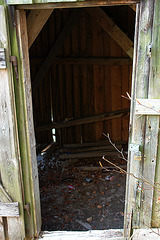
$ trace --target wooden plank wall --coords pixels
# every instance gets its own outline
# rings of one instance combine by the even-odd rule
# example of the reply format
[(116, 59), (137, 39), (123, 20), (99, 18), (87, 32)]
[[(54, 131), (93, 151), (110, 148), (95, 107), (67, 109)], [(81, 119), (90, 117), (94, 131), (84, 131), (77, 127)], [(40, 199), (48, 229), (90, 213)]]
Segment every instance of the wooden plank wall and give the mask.
[[(132, 67), (131, 65), (115, 66), (84, 64), (79, 65), (69, 64), (56, 64), (54, 63), (35, 92), (33, 97), (34, 117), (35, 126), (45, 125), (51, 121), (51, 107), (53, 111), (54, 121), (61, 121), (72, 118), (75, 119), (90, 116), (101, 113), (108, 112), (129, 107), (129, 101), (121, 97), (121, 95), (126, 95), (125, 92), (130, 92)], [(63, 48), (58, 52), (58, 57), (128, 57), (124, 52), (117, 44), (96, 22), (83, 8), (82, 15), (69, 36), (65, 41)], [(114, 141), (127, 141), (128, 137), (128, 133), (129, 117), (123, 117), (118, 119), (82, 125), (59, 130), (56, 131), (58, 143), (77, 143), (91, 141), (97, 141), (103, 139), (102, 132), (109, 133)], [(71, 13), (73, 9), (55, 9), (36, 40), (30, 49), (30, 53), (31, 75), (33, 80), (43, 61), (49, 52), (50, 48), (57, 38)], [(123, 7), (107, 7), (103, 9), (127, 35), (132, 41), (134, 33), (134, 23), (135, 13), (129, 6)], [(52, 142), (52, 135), (51, 131), (42, 132), (36, 133), (36, 139), (37, 143)]]

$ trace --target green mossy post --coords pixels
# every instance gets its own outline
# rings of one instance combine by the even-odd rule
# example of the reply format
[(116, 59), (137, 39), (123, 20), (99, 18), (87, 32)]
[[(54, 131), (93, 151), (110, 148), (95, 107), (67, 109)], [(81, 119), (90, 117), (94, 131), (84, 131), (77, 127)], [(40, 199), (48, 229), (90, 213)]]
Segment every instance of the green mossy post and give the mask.
[(22, 168), (22, 172), (24, 191), (24, 198), (25, 204), (29, 203), (30, 208), (30, 212), (31, 218), (28, 214), (26, 210), (25, 213), (25, 221), (26, 235), (29, 236), (34, 236), (34, 228), (32, 203), (32, 199), (30, 185), (31, 184), (29, 176), (30, 176), (30, 173), (28, 161), (29, 157), (28, 152), (27, 139), (27, 135), (25, 121), (26, 116), (25, 115), (25, 106), (24, 99), (23, 80), (22, 71), (21, 60), (19, 54), (19, 48), (17, 42), (16, 24), (15, 13), (14, 7), (8, 7), (9, 24), (10, 30), (11, 51), (11, 55), (16, 57), (17, 59), (19, 76), (19, 80), (16, 79), (15, 72), (14, 73), (14, 85), (15, 93), (16, 109), (17, 115), (18, 131), (20, 150)]
[[(36, 156), (35, 141), (34, 134), (29, 131), (31, 123), (33, 122), (32, 116), (28, 117), (29, 113), (27, 111), (27, 104), (30, 104), (30, 110), (32, 113), (32, 107), (31, 109), (32, 102), (30, 101), (27, 102), (26, 95), (26, 91), (27, 87), (24, 82), (30, 81), (30, 78), (26, 79), (24, 72), (25, 67), (23, 63), (24, 55), (21, 43), (20, 35), (21, 35), (18, 31), (18, 26), (24, 25), (22, 21), (17, 24), (21, 19), (19, 19), (14, 7), (6, 5), (1, 7), (1, 23), (3, 19), (3, 21), (7, 22), (7, 34), (6, 38), (7, 44), (5, 44), (6, 48), (7, 58), (7, 71), (9, 72), (8, 77), (8, 81), (10, 81), (10, 95), (13, 90), (12, 98), (12, 102), (16, 104), (11, 106), (11, 112), (15, 111), (14, 118), (13, 129), (17, 138), (17, 144), (13, 147), (12, 151), (17, 151), (18, 157), (17, 155), (18, 164), (16, 169), (12, 168), (11, 169), (7, 168), (3, 169), (2, 163), (1, 166), (1, 170), (4, 176), (6, 173), (6, 179), (5, 181), (7, 185), (7, 178), (13, 173), (15, 180), (13, 180), (14, 188), (12, 185), (13, 195), (11, 191), (10, 195), (14, 201), (18, 201), (20, 205), (20, 218), (25, 226), (25, 230), (22, 231), (24, 235), (20, 236), (17, 232), (21, 230), (20, 224), (16, 223), (19, 225), (14, 224), (14, 220), (8, 220), (8, 223), (12, 222), (14, 226), (18, 229), (15, 233), (17, 237), (13, 236), (11, 231), (9, 239), (21, 239), (25, 237), (30, 239), (38, 236), (41, 229), (40, 199), (39, 194), (38, 174), (37, 167)], [(18, 66), (18, 71), (19, 76), (18, 80), (17, 77), (10, 61), (10, 56), (15, 56), (17, 60)], [(0, 32), (1, 30), (3, 36), (5, 28), (3, 23), (0, 27)], [(16, 182), (19, 178), (21, 190), (18, 190), (19, 188)], [(25, 204), (29, 204), (29, 211), (25, 210)], [(6, 188), (10, 194), (9, 183)], [(11, 138), (10, 141), (14, 143), (14, 139)], [(3, 73), (0, 69), (0, 74), (4, 74)], [(29, 48), (25, 46), (26, 51)], [(2, 43), (0, 47), (4, 47)], [(1, 144), (1, 148), (3, 148), (3, 144)], [(5, 78), (2, 75), (1, 79)], [(3, 98), (2, 101), (4, 100), (4, 96), (2, 95)], [(4, 39), (2, 39), (3, 44)], [(14, 110), (14, 105), (16, 108)], [(20, 197), (21, 195), (21, 201), (19, 197)], [(12, 132), (12, 128), (10, 131)], [(7, 134), (5, 137), (7, 138)]]
[[(24, 212), (23, 205), (24, 207), (23, 190), (23, 184), (21, 176), (21, 167), (18, 136), (15, 103), (15, 95), (13, 85), (13, 76), (12, 67), (10, 61), (10, 57), (11, 53), (10, 50), (9, 31), (6, 10), (6, 6), (0, 5), (0, 47), (5, 49), (6, 56), (7, 69), (0, 69), (0, 106), (1, 108), (0, 115), (0, 163), (1, 187), (6, 191), (6, 195), (8, 195), (9, 201), (15, 201), (19, 203), (20, 217), (12, 218), (8, 217), (6, 221), (2, 216), (0, 222), (1, 227), (0, 230), (0, 239), (7, 239), (7, 238), (12, 240), (17, 239), (25, 239), (25, 231)], [(1, 203), (7, 200), (2, 196), (3, 192), (1, 190), (0, 199)], [(9, 229), (9, 231), (6, 230)]]
[[(36, 155), (35, 142), (32, 144), (35, 146), (30, 146), (31, 134), (32, 134), (34, 139), (34, 134), (29, 131), (29, 125), (31, 124), (28, 120), (27, 104), (26, 93), (25, 91), (26, 87), (25, 83), (31, 79), (26, 79), (24, 72), (25, 67), (23, 63), (24, 53), (22, 47), (22, 41), (20, 35), (21, 34), (18, 29), (23, 23), (14, 8), (15, 7), (8, 7), (8, 12), (10, 28), (11, 48), (11, 54), (17, 58), (18, 65), (19, 79), (17, 80), (14, 71), (14, 78), (15, 98), (16, 104), (17, 118), (19, 138), (20, 151), (21, 157), (22, 170), (22, 174), (24, 190), (24, 198), (25, 204), (29, 204), (30, 210), (29, 214), (25, 210), (25, 219), (26, 237), (31, 237), (38, 236), (41, 228), (40, 200), (39, 192), (38, 175), (37, 168)], [(24, 46), (28, 53), (28, 45)], [(34, 162), (34, 170), (33, 168), (32, 163)], [(31, 123), (34, 119), (30, 119)], [(36, 189), (34, 189), (34, 185), (36, 185)], [(32, 108), (30, 105), (30, 112)], [(32, 105), (32, 102), (28, 103)], [(30, 70), (27, 71), (30, 73)]]

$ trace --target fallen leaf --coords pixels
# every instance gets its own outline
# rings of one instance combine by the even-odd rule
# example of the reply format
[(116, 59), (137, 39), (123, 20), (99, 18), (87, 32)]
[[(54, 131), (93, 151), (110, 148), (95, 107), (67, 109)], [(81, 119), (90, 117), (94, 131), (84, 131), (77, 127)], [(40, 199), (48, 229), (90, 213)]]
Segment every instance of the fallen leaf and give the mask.
[(100, 205), (98, 205), (97, 208), (100, 209), (103, 207)]

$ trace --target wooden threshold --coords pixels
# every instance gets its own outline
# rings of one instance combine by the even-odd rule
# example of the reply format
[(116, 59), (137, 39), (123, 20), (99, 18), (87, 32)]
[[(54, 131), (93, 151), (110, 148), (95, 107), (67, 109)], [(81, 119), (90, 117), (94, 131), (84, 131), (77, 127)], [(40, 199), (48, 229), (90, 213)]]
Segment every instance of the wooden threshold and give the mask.
[(46, 3), (28, 4), (16, 5), (16, 9), (48, 9), (65, 8), (72, 8), (93, 7), (110, 6), (111, 6), (130, 5), (139, 3), (141, 1), (139, 0), (108, 0), (103, 0), (95, 1), (97, 0), (90, 1), (92, 0), (85, 0), (87, 1), (73, 2), (64, 2)]
[[(55, 231), (47, 232), (49, 231), (42, 232), (41, 237), (36, 240), (81, 240), (83, 240), (81, 239), (86, 240), (84, 239), (91, 240), (125, 240), (125, 238), (123, 236), (123, 229), (110, 229), (108, 230), (99, 230), (79, 231)], [(148, 240), (146, 239), (153, 240), (160, 240), (160, 235), (159, 233), (160, 229), (158, 228), (147, 228), (145, 229), (134, 229), (133, 234), (131, 237), (132, 240)]]
[[(124, 240), (123, 234), (123, 230), (119, 229), (111, 229), (109, 230), (99, 230), (81, 231), (62, 231), (44, 232), (42, 234), (42, 239), (45, 240), (80, 240), (84, 239), (91, 240)], [(40, 240), (41, 238), (37, 239)]]

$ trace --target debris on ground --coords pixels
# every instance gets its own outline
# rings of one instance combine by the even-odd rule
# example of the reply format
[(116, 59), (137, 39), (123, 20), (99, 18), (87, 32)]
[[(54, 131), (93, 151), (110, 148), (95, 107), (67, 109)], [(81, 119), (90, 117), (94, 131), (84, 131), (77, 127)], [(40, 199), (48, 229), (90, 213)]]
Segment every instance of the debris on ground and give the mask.
[[(75, 159), (64, 161), (60, 161), (57, 156), (53, 151), (48, 154), (38, 152), (37, 155), (39, 174), (41, 203), (42, 219), (42, 230), (51, 231), (60, 231), (64, 230), (71, 231), (86, 231), (86, 229), (98, 230), (111, 229), (122, 229), (123, 225), (125, 193), (125, 175), (121, 173), (111, 166), (111, 168), (107, 167), (108, 171), (102, 171), (102, 169), (99, 165), (99, 160), (87, 159)], [(123, 165), (126, 163), (112, 159), (115, 164)]]

